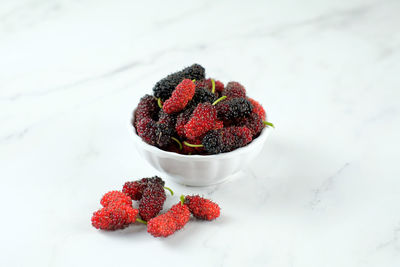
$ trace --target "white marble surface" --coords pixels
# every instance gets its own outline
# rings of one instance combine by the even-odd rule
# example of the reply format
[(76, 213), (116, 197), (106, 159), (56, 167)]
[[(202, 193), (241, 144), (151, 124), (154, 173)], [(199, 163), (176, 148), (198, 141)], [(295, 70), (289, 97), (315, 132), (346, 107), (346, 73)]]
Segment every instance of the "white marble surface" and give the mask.
[[(0, 266), (197, 266), (283, 266), (287, 267), (336, 266), (400, 267), (400, 169), (399, 165), (400, 29), (400, 0), (294, 1), (181, 1), (29, 0), (1, 0), (0, 5), (0, 152), (1, 219)], [(150, 91), (154, 83), (166, 74), (194, 62), (203, 63), (209, 75), (225, 81), (237, 80), (246, 85), (250, 95), (260, 100), (277, 127), (264, 148), (262, 155), (244, 172), (223, 184), (206, 188), (189, 188), (166, 182), (178, 193), (197, 193), (215, 199), (222, 207), (222, 217), (211, 224), (192, 220), (182, 231), (167, 239), (156, 239), (148, 235), (140, 224), (122, 231), (103, 233), (90, 226), (91, 213), (99, 207), (99, 199), (106, 191), (119, 188), (127, 180), (157, 174), (137, 154), (127, 132), (126, 122), (137, 99)], [(176, 197), (168, 199), (167, 206), (177, 201)]]

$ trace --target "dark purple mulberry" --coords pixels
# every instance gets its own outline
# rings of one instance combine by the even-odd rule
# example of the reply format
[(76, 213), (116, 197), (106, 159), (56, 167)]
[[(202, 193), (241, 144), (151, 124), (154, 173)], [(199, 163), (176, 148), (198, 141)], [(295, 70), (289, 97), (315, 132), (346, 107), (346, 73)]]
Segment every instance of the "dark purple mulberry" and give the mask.
[(258, 136), (261, 132), (264, 127), (265, 127), (263, 121), (259, 116), (259, 115), (255, 113), (251, 113), (249, 117), (242, 118), (238, 119), (236, 123), (234, 124), (237, 126), (245, 126), (252, 131), (253, 136)]
[(146, 95), (141, 98), (134, 115), (134, 119), (133, 123), (135, 127), (136, 126), (138, 122), (144, 118), (150, 118), (154, 120), (156, 120), (157, 116), (157, 114), (160, 109), (157, 104), (157, 100), (152, 96), (150, 95)]
[(244, 86), (237, 82), (229, 82), (226, 87), (222, 93), (223, 96), (227, 96), (229, 98), (227, 99), (236, 98), (245, 98), (246, 96), (246, 91), (244, 87)]
[(148, 178), (143, 178), (139, 180), (128, 182), (124, 184), (122, 192), (129, 196), (133, 200), (140, 200), (145, 189), (150, 183), (157, 184), (158, 184), (164, 187), (165, 183), (160, 177), (156, 176)]
[(204, 79), (205, 75), (205, 70), (200, 64), (194, 64), (178, 72), (173, 73), (164, 78), (156, 83), (153, 89), (154, 95), (157, 98), (161, 98), (162, 101), (164, 101), (171, 97), (172, 93), (180, 82), (185, 79), (191, 79), (200, 80)]
[(218, 115), (218, 118), (222, 120), (234, 120), (240, 118), (249, 116), (252, 112), (253, 107), (252, 106), (252, 105), (247, 99), (243, 98), (234, 98), (229, 100), (223, 101), (217, 104), (216, 107)]
[(155, 217), (162, 209), (164, 203), (166, 199), (166, 194), (164, 190), (163, 186), (157, 183), (150, 183), (144, 190), (139, 205), (139, 214), (143, 220), (147, 221)]
[(151, 145), (155, 145), (156, 143), (156, 131), (157, 125), (156, 123), (153, 119), (149, 118), (143, 118), (137, 123), (136, 128), (137, 133), (142, 139), (142, 140)]
[(210, 154), (215, 154), (227, 152), (231, 151), (244, 146), (248, 144), (248, 143), (252, 141), (252, 135), (251, 131), (246, 127), (229, 127), (220, 129), (209, 131), (205, 136), (202, 141), (205, 150)]

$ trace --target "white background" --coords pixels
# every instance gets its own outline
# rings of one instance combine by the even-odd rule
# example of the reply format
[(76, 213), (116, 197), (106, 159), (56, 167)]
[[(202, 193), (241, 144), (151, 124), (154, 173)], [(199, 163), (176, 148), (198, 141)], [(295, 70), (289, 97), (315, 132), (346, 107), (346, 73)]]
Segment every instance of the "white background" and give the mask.
[[(400, 95), (400, 2), (396, 0), (303, 1), (191, 1), (19, 0), (1, 0), (0, 5), (0, 230), (0, 266), (218, 266), (282, 266), (286, 267), (341, 266), (400, 267), (399, 99)], [(99, 208), (99, 198), (107, 191), (120, 188), (125, 181), (158, 174), (135, 151), (126, 126), (134, 106), (142, 95), (149, 93), (158, 79), (195, 62), (202, 64), (209, 75), (225, 82), (236, 80), (245, 85), (249, 95), (262, 103), (276, 128), (269, 138), (261, 156), (247, 169), (224, 184), (203, 188), (188, 188), (166, 181), (178, 193), (197, 193), (217, 201), (222, 209), (222, 216), (214, 222), (190, 221), (183, 230), (164, 240), (151, 237), (142, 225), (134, 225), (122, 231), (101, 232), (90, 226), (91, 213)], [(176, 196), (168, 199), (165, 208), (178, 201)]]

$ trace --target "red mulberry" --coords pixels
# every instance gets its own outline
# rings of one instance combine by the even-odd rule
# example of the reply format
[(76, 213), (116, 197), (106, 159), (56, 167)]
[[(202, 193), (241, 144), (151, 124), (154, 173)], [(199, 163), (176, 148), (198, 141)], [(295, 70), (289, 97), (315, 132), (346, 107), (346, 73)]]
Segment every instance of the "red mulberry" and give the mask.
[(91, 219), (92, 224), (95, 228), (105, 230), (113, 230), (122, 229), (126, 227), (131, 223), (135, 222), (138, 212), (138, 210), (131, 207), (127, 205), (111, 205), (102, 208), (94, 213)]
[(169, 98), (176, 87), (181, 81), (185, 79), (196, 80), (200, 80), (204, 79), (205, 75), (205, 69), (201, 65), (197, 64), (193, 64), (192, 66), (186, 68), (181, 71), (171, 74), (161, 80), (157, 82), (153, 89), (154, 95), (157, 98), (161, 98), (162, 102)]
[(204, 134), (210, 130), (214, 128), (217, 116), (216, 108), (209, 103), (202, 103), (197, 106), (192, 115), (192, 116), (188, 122), (184, 127), (185, 131), (185, 135), (192, 140)]
[(176, 88), (172, 93), (171, 97), (165, 101), (163, 105), (163, 109), (166, 113), (170, 114), (178, 112), (184, 109), (188, 103), (193, 97), (195, 93), (195, 84), (189, 79), (185, 79), (180, 83), (178, 84)]
[(219, 217), (220, 215), (220, 207), (215, 203), (208, 199), (203, 198), (197, 195), (193, 195), (195, 196), (187, 196), (185, 197), (185, 201), (184, 203), (189, 207), (190, 211), (196, 218), (210, 221)]

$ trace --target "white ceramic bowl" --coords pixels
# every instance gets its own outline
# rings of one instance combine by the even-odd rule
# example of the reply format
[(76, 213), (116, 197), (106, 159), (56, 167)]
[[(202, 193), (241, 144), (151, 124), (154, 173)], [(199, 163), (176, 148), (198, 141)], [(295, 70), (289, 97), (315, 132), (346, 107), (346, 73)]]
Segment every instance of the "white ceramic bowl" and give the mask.
[(136, 147), (141, 156), (147, 160), (154, 168), (166, 174), (168, 178), (180, 184), (191, 186), (206, 186), (220, 183), (226, 180), (231, 176), (246, 167), (261, 151), (268, 136), (271, 131), (271, 127), (265, 127), (260, 135), (248, 145), (230, 152), (213, 155), (182, 155), (177, 153), (165, 151), (146, 143), (138, 136), (134, 127), (129, 122), (129, 130), (134, 141)]

